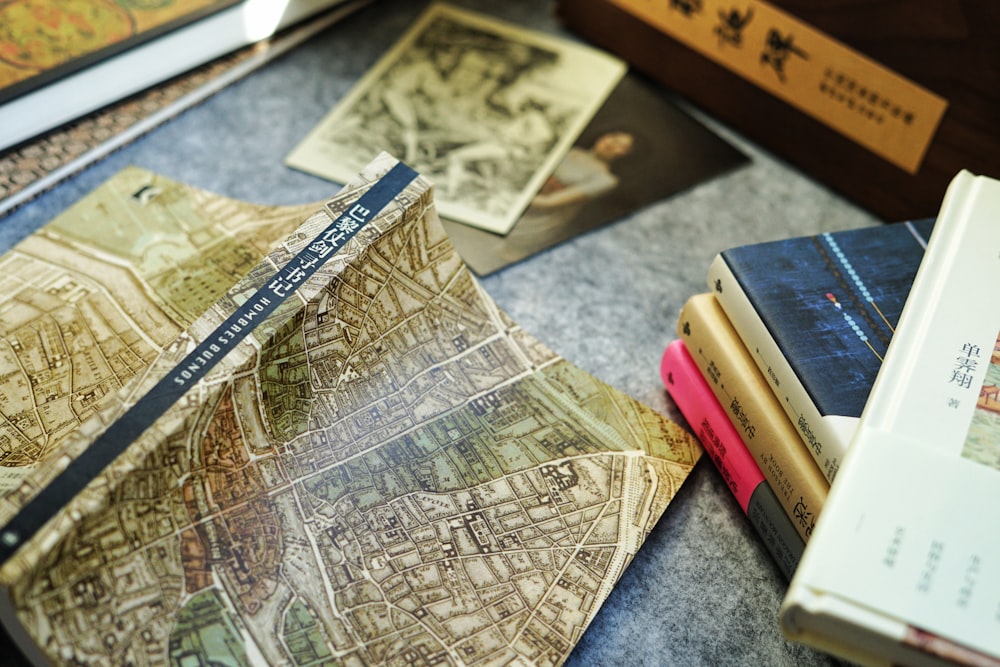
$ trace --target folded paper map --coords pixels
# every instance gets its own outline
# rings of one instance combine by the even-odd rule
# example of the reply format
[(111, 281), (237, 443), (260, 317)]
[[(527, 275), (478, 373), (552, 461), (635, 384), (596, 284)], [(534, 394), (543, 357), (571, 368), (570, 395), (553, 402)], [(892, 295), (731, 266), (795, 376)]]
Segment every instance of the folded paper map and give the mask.
[[(103, 190), (36, 234), (3, 258), (25, 258), (0, 295), (4, 326), (0, 441), (10, 464), (28, 468), (0, 501), (0, 579), (6, 599), (5, 626), (26, 653), (42, 660), (91, 664), (561, 664), (699, 457), (697, 442), (681, 427), (560, 358), (505, 316), (476, 282), (443, 233), (427, 179), (383, 153), (348, 186), (287, 235), (284, 226), (293, 210), (244, 206), (134, 170), (116, 176)], [(105, 226), (99, 235), (81, 229), (96, 213)], [(283, 238), (260, 262), (260, 245)]]

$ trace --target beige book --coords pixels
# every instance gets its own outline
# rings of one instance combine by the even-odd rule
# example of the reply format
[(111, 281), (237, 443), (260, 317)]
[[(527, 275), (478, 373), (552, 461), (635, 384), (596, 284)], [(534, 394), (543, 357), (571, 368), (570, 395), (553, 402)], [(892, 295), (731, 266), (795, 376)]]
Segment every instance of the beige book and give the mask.
[(681, 310), (677, 330), (710, 387), (738, 431), (795, 527), (804, 540), (808, 541), (829, 489), (829, 485), (729, 321), (712, 293), (705, 293), (691, 296)]

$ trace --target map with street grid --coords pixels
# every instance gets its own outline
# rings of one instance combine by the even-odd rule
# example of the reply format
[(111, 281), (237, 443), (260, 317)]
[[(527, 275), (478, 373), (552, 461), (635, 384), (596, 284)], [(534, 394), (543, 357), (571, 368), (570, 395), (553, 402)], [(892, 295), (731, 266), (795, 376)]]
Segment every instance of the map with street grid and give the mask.
[[(684, 429), (556, 355), (506, 316), (474, 280), (440, 227), (429, 183), (419, 176), (394, 199), (128, 448), (0, 570), (21, 626), (46, 655), (88, 664), (353, 665), (557, 665), (563, 662), (701, 454), (695, 440)], [(77, 327), (51, 324), (35, 352), (49, 370), (79, 366), (64, 385), (52, 384), (43, 403), (31, 373), (5, 369), (4, 406), (29, 393), (34, 404), (20, 423), (6, 411), (6, 447), (17, 464), (35, 461), (20, 485), (0, 501), (0, 517), (7, 519), (70, 458), (84, 451), (104, 427), (77, 410), (89, 363), (99, 358), (110, 370), (109, 388), (92, 396), (105, 423), (116, 419), (193, 347), (204, 340), (307, 247), (395, 162), (385, 154), (239, 280), (214, 273), (199, 280), (135, 278), (129, 267), (168, 250), (150, 251), (124, 261), (99, 246), (113, 243), (114, 232), (78, 241), (46, 256), (66, 276), (51, 293), (47, 312), (80, 311)], [(199, 192), (200, 206), (191, 205), (193, 190), (164, 183), (155, 194), (131, 183), (108, 195), (165, 207), (193, 240), (189, 212), (243, 210)], [(110, 305), (103, 309), (72, 305), (97, 292)], [(107, 272), (80, 264), (83, 254), (107, 261)], [(46, 403), (63, 406), (61, 419), (44, 419)], [(27, 328), (4, 334), (3, 340), (30, 339)], [(276, 237), (286, 215), (269, 210)], [(25, 353), (8, 348), (2, 363), (18, 362)], [(84, 279), (108, 275), (101, 289)], [(116, 346), (83, 344), (113, 337)], [(37, 422), (33, 432), (10, 426)]]

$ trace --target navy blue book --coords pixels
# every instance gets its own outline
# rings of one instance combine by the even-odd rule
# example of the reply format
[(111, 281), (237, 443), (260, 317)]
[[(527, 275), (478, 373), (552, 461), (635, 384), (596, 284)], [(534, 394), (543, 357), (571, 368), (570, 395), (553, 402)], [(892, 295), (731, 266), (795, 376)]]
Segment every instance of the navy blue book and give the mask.
[(820, 234), (735, 247), (721, 252), (711, 264), (707, 282), (827, 479), (833, 481), (856, 427), (925, 250), (934, 220), (922, 220)]

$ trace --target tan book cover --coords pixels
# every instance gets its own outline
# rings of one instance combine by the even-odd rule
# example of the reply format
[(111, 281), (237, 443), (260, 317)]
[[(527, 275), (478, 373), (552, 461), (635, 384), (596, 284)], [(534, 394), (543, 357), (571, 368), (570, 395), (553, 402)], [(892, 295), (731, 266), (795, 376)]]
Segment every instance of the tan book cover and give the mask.
[(742, 437), (800, 535), (808, 542), (829, 490), (829, 485), (735, 331), (712, 293), (704, 293), (690, 297), (681, 310), (677, 331), (709, 385)]

